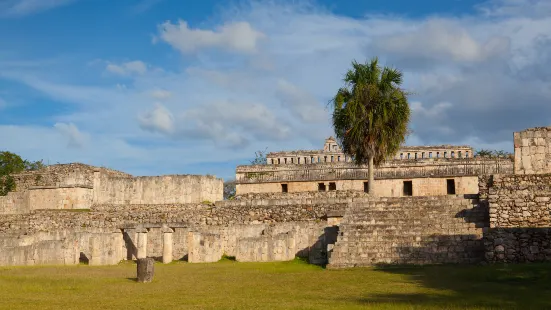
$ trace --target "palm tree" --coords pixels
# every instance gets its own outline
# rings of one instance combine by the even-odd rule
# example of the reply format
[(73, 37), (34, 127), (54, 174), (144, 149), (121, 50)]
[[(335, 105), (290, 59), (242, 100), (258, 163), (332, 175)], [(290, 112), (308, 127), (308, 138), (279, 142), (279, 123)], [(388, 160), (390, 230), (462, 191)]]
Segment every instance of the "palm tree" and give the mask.
[(395, 155), (398, 151), (408, 133), (408, 125), (410, 117), (410, 109), (407, 98), (408, 93), (398, 87), (402, 84), (402, 74), (399, 70), (387, 67), (381, 68), (376, 57), (368, 63), (362, 64), (352, 61), (352, 68), (346, 74), (344, 79), (345, 85), (339, 89), (332, 101), (333, 105), (333, 125), (336, 136), (346, 154), (352, 157), (356, 165), (363, 165), (368, 164), (369, 172), (368, 192), (372, 195), (374, 186), (374, 166), (378, 165), (388, 158)]

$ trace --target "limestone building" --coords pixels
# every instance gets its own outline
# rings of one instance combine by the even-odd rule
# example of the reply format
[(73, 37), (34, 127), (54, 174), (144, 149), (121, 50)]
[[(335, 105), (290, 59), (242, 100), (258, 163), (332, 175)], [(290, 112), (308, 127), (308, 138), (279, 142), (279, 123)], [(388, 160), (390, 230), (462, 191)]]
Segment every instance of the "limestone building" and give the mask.
[[(513, 173), (513, 161), (509, 158), (486, 158), (474, 157), (473, 148), (466, 146), (438, 145), (440, 146), (410, 146), (401, 148), (397, 154), (375, 170), (376, 195), (384, 197), (417, 196), (426, 196), (456, 194), (478, 194), (478, 174)], [(344, 154), (334, 137), (328, 137), (321, 150), (305, 150), (274, 152), (267, 154), (267, 164), (238, 166), (236, 170), (237, 195), (256, 193), (297, 192), (353, 190), (358, 191), (367, 191), (368, 166), (356, 166), (350, 157)]]

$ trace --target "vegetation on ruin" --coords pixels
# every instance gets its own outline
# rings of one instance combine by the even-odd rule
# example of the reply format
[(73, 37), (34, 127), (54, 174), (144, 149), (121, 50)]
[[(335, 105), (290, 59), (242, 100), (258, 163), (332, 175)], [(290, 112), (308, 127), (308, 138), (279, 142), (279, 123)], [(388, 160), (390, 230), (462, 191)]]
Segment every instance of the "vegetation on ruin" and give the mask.
[(224, 200), (230, 200), (234, 198), (236, 194), (236, 180), (232, 179), (234, 180), (230, 180), (224, 181), (223, 186), (223, 196)]
[(0, 267), (0, 309), (232, 309), (521, 309), (551, 309), (551, 264), (472, 266), (440, 266), (379, 268), (360, 268), (344, 270), (328, 270), (298, 261), (274, 263), (240, 263), (225, 259), (219, 263), (207, 264), (192, 264), (177, 262), (166, 265), (156, 264), (153, 283), (143, 284), (135, 282), (136, 264), (128, 262), (115, 266), (17, 267)]
[(364, 64), (353, 61), (352, 68), (346, 74), (344, 78), (345, 86), (339, 89), (333, 100), (333, 125), (337, 139), (340, 143), (344, 153), (352, 157), (356, 165), (369, 165), (369, 192), (373, 194), (374, 174), (374, 165), (379, 165), (387, 158), (394, 155), (405, 141), (411, 113), (407, 98), (409, 93), (400, 88), (402, 81), (402, 72), (397, 69), (380, 66), (377, 57)]
[(476, 151), (475, 156), (486, 157), (496, 158), (497, 157), (510, 157), (514, 155), (512, 153), (501, 150), (493, 150), (481, 149)]
[(16, 184), (14, 178), (11, 176), (14, 174), (20, 173), (24, 171), (29, 171), (38, 170), (44, 167), (44, 165), (42, 161), (31, 162), (23, 159), (18, 155), (14, 153), (6, 151), (0, 151), (0, 196), (5, 196), (8, 192), (16, 190)]
[(267, 156), (266, 158), (267, 152), (267, 147), (264, 151), (260, 150), (256, 152), (255, 153), (255, 157), (254, 159), (250, 161), (251, 165), (263, 165), (267, 164)]

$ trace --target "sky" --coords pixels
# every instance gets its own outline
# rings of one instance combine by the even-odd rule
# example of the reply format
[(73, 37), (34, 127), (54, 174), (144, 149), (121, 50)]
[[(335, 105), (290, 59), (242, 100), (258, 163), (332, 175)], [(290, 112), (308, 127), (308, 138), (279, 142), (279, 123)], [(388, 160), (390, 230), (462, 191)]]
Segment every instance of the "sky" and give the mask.
[(47, 164), (79, 162), (121, 170), (136, 175), (187, 174), (211, 174), (227, 179), (234, 177), (236, 165), (248, 164), (258, 150), (273, 151), (322, 148), (324, 139), (332, 134), (329, 100), (343, 84), (342, 79), (353, 59), (362, 62), (378, 56), (382, 64), (400, 69), (404, 74), (404, 88), (412, 93), (409, 99), (413, 111), (407, 145), (456, 144), (479, 148), (513, 151), (512, 133), (526, 128), (551, 125), (551, 0), (419, 0), (323, 1), (111, 0), (0, 0), (0, 149), (17, 153), (29, 160), (43, 160)]

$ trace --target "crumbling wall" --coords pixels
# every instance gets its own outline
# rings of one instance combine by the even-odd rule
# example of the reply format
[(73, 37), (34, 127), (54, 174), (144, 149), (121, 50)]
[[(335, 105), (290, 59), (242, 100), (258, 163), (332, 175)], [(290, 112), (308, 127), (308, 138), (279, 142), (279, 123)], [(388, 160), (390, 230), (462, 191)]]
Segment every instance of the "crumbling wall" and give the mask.
[(487, 260), (491, 262), (522, 262), (551, 261), (551, 175), (543, 175), (534, 174), (530, 175), (494, 175), (491, 183), (488, 187), (488, 195), (490, 222), (490, 229), (484, 234)]
[(101, 204), (107, 203), (114, 204), (156, 204), (189, 203), (199, 203), (203, 201), (218, 201), (223, 199), (223, 180), (210, 176), (188, 175), (174, 175), (147, 177), (113, 177), (103, 174), (97, 174), (94, 184), (94, 202)]
[(514, 174), (544, 174), (551, 173), (551, 127), (537, 127), (514, 133), (514, 146), (515, 150), (514, 165)]

